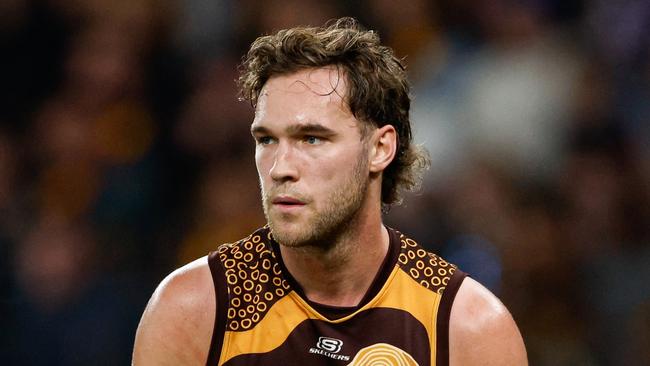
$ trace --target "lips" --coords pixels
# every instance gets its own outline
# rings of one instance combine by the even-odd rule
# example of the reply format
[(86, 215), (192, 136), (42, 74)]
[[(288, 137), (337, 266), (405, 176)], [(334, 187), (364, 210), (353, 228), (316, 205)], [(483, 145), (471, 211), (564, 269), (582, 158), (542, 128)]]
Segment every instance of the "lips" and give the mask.
[(306, 203), (296, 198), (288, 196), (278, 196), (272, 200), (273, 205), (292, 206), (302, 206)]

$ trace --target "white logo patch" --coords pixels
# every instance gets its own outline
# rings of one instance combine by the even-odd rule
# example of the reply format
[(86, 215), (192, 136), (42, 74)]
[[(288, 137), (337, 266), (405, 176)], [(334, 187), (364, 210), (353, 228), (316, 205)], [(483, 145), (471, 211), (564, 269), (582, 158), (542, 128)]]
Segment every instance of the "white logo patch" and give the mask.
[(315, 348), (313, 347), (309, 349), (309, 353), (322, 355), (331, 358), (335, 360), (348, 361), (350, 360), (350, 356), (346, 355), (342, 355), (338, 354), (341, 350), (343, 345), (343, 341), (335, 338), (325, 337), (319, 337), (318, 341)]

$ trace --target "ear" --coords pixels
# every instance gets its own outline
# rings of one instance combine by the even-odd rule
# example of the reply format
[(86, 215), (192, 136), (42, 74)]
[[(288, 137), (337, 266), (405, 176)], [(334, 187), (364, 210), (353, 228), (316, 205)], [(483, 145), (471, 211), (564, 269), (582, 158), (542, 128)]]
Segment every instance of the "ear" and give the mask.
[(397, 133), (393, 125), (386, 125), (375, 130), (372, 135), (370, 141), (371, 146), (369, 150), (370, 158), (369, 170), (374, 173), (382, 172), (392, 161), (396, 155), (397, 147)]

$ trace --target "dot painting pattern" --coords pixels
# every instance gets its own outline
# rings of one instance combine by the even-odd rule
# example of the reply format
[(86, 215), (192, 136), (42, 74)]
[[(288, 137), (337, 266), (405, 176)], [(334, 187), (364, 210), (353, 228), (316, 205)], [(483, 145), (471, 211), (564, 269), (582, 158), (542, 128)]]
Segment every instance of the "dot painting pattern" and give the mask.
[(227, 331), (245, 331), (251, 329), (260, 321), (275, 302), (290, 292), (290, 287), (287, 281), (283, 278), (280, 266), (268, 242), (272, 239), (268, 230), (265, 239), (263, 232), (259, 232), (235, 243), (221, 245), (218, 249), (218, 256), (224, 267), (230, 302), (227, 315)]
[(400, 267), (422, 286), (439, 294), (443, 293), (450, 279), (456, 270), (456, 266), (446, 261), (440, 257), (421, 248), (415, 241), (400, 234), (401, 250), (398, 259)]

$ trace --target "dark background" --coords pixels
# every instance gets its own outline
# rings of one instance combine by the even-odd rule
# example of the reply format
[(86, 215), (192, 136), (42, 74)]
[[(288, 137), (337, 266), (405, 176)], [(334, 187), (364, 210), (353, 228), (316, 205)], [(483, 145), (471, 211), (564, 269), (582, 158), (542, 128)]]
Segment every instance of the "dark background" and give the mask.
[(277, 1), (231, 0), (1, 0), (0, 9), (0, 363), (22, 365), (128, 365), (137, 322), (156, 284), (175, 268), (214, 249), (218, 243), (235, 241), (263, 223), (250, 134), (251, 106), (237, 101), (236, 66), (253, 38), (276, 29), (301, 24), (319, 25), (342, 14), (354, 16), (381, 36), (408, 63), (414, 97), (412, 113), (416, 141), (429, 149), (433, 163), (420, 192), (392, 210), (385, 220), (458, 265), (495, 292), (510, 309), (523, 334), (532, 365), (650, 365), (650, 5), (649, 1), (470, 0), (364, 0), (351, 5), (344, 1), (284, 0)]

